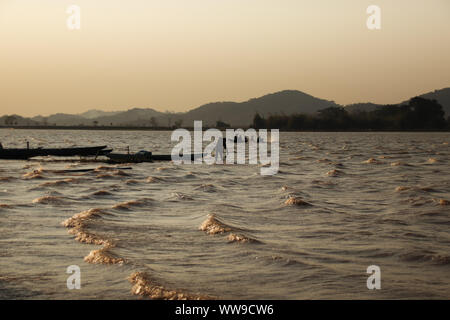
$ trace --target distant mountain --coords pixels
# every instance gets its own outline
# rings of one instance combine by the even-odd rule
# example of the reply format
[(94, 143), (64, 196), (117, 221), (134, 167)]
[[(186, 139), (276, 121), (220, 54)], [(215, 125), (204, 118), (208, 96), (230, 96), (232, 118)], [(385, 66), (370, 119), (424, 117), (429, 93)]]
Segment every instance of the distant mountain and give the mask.
[(68, 114), (60, 113), (56, 113), (58, 114), (51, 115), (47, 117), (39, 116), (33, 117), (32, 120), (37, 122), (41, 122), (42, 124), (53, 125), (59, 125), (63, 126), (68, 125), (86, 125), (88, 121), (87, 119), (81, 116), (77, 115)]
[(37, 121), (35, 121), (31, 119), (22, 117), (14, 114), (15, 115), (5, 115), (0, 117), (0, 125), (10, 125), (29, 126), (37, 125), (40, 123)]
[(91, 110), (89, 110), (83, 113), (77, 114), (80, 116), (84, 118), (90, 119), (94, 119), (100, 117), (107, 116), (111, 116), (119, 113), (122, 111), (117, 111), (111, 112), (93, 109)]
[[(438, 101), (438, 103), (442, 105), (446, 117), (450, 116), (450, 87), (442, 89), (420, 95), (418, 96), (427, 99), (434, 99)], [(370, 103), (355, 103), (357, 104), (346, 105), (344, 109), (351, 113), (358, 112), (369, 112), (385, 106), (385, 105)], [(401, 104), (407, 104), (410, 99), (407, 100), (400, 103)]]
[(350, 113), (365, 112), (370, 112), (375, 110), (383, 106), (383, 105), (376, 104), (372, 103), (356, 103), (354, 104), (346, 105), (345, 108), (346, 111)]
[(251, 99), (245, 102), (238, 103), (234, 102), (222, 102), (210, 103), (199, 107), (188, 112), (183, 115), (183, 119), (184, 123), (193, 123), (194, 120), (203, 120), (206, 125), (214, 125), (219, 120), (237, 126), (247, 126), (252, 123), (254, 115), (258, 112), (262, 116), (267, 116), (270, 114), (283, 114), (288, 115), (296, 113), (314, 113), (321, 109), (338, 105), (334, 102), (316, 98), (312, 96), (299, 91), (289, 90), (277, 92), (278, 93), (269, 94), (259, 98)]
[(206, 104), (185, 113), (180, 113), (160, 112), (150, 108), (145, 109), (139, 108), (135, 108), (120, 112), (106, 112), (98, 110), (92, 110), (76, 115), (59, 113), (46, 117), (38, 116), (31, 119), (42, 124), (67, 126), (76, 125), (124, 126), (171, 126), (177, 123), (181, 123), (187, 126), (193, 126), (194, 120), (202, 120), (205, 126), (214, 126), (219, 120), (230, 124), (234, 126), (241, 126), (245, 127), (252, 123), (254, 115), (257, 111), (261, 116), (267, 116), (271, 114), (313, 113), (325, 108), (338, 105), (334, 102), (316, 98), (312, 96), (299, 91), (287, 90), (256, 98), (243, 102), (218, 102)]
[(32, 120), (42, 124), (68, 126), (76, 126), (80, 125), (84, 126), (101, 125), (113, 125), (117, 126), (124, 125), (144, 125), (149, 123), (151, 117), (160, 117), (165, 114), (151, 109), (141, 109), (135, 108), (125, 111), (106, 112), (99, 110), (91, 110), (77, 115), (58, 113), (46, 117), (40, 116), (33, 117)]
[(428, 99), (434, 99), (438, 101), (442, 106), (445, 113), (446, 113), (446, 117), (450, 116), (450, 88), (443, 88), (445, 89), (436, 90), (432, 92), (426, 93), (419, 96)]
[(119, 126), (124, 125), (147, 126), (151, 126), (152, 117), (160, 120), (160, 118), (164, 117), (165, 113), (159, 112), (155, 110), (150, 108), (144, 109), (137, 108), (133, 108), (126, 111), (115, 113), (114, 115), (104, 116), (99, 117), (94, 119), (98, 121), (98, 125), (114, 125)]
[[(77, 115), (58, 113), (47, 117), (41, 116), (31, 118), (25, 118), (15, 115), (13, 121), (7, 116), (0, 117), (0, 125), (33, 125), (90, 126), (94, 125), (105, 126), (145, 126), (152, 127), (157, 126), (164, 127), (182, 123), (185, 126), (193, 126), (194, 120), (202, 120), (205, 126), (214, 126), (218, 120), (236, 127), (246, 127), (252, 123), (255, 113), (258, 113), (265, 118), (271, 114), (290, 115), (295, 113), (312, 114), (322, 109), (339, 106), (333, 101), (320, 99), (296, 90), (285, 90), (249, 100), (244, 102), (216, 102), (206, 104), (183, 113), (160, 112), (150, 108), (134, 108), (124, 111), (108, 112), (94, 109)], [(450, 87), (420, 95), (428, 99), (435, 99), (443, 106), (446, 116), (450, 116)], [(366, 103), (358, 103), (345, 106), (346, 110), (351, 113), (365, 111), (369, 112), (384, 106), (368, 102)]]

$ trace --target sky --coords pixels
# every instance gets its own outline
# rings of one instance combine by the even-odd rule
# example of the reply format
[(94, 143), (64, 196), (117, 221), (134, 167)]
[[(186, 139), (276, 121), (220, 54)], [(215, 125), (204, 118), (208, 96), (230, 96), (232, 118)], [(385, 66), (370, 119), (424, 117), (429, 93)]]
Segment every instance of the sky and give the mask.
[[(24, 116), (47, 115), (59, 112), (79, 113), (92, 109), (114, 111), (135, 107), (177, 112), (188, 110), (209, 102), (220, 101), (241, 101), (286, 89), (299, 90), (317, 97), (345, 104), (360, 102), (397, 103), (419, 94), (450, 86), (450, 0), (444, 0), (238, 0), (0, 0), (0, 114), (19, 114)], [(377, 5), (381, 10), (381, 30), (369, 30), (366, 23), (370, 15), (366, 11), (369, 5)], [(66, 11), (71, 4), (81, 8), (81, 29), (72, 31), (66, 26), (70, 15)]]

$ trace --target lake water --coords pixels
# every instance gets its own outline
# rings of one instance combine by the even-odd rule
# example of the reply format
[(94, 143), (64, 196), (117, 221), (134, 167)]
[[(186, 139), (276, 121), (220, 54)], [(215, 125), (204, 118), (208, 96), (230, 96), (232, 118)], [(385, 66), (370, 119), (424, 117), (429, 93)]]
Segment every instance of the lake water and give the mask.
[[(48, 159), (21, 161), (0, 160), (0, 299), (138, 299), (140, 295), (171, 298), (198, 297), (225, 299), (366, 299), (450, 298), (450, 160), (450, 133), (280, 133), (280, 172), (273, 176), (262, 176), (258, 165), (177, 165), (167, 162), (116, 165), (78, 161), (64, 162)], [(108, 145), (121, 152), (129, 145), (132, 151), (145, 149), (157, 154), (171, 153), (170, 132), (134, 131), (93, 131), (13, 130), (1, 129), (0, 140), (4, 147), (24, 147), (29, 140), (32, 147)], [(367, 290), (367, 266), (376, 265), (381, 268), (381, 290)], [(75, 264), (81, 269), (81, 290), (68, 290), (66, 268)], [(97, 169), (85, 172), (69, 171), (79, 169)]]

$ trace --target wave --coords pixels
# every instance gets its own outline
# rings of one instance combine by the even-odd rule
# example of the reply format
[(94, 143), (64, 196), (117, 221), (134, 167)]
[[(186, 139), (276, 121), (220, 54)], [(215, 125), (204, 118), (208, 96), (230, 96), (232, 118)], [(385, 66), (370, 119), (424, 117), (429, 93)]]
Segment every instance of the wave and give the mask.
[(85, 230), (84, 226), (80, 227), (77, 227), (69, 229), (68, 232), (70, 234), (75, 235), (75, 240), (79, 242), (87, 244), (100, 245), (104, 245), (110, 247), (114, 246), (114, 243), (110, 240)]
[(95, 177), (98, 179), (110, 178), (114, 178), (114, 176), (108, 173), (103, 173), (99, 174)]
[(313, 205), (303, 200), (302, 198), (298, 197), (290, 197), (283, 203), (288, 206), (288, 205), (303, 206), (310, 206)]
[(112, 240), (99, 236), (86, 230), (89, 221), (93, 219), (97, 218), (109, 213), (97, 208), (93, 208), (88, 210), (78, 213), (62, 222), (63, 226), (69, 229), (68, 232), (70, 234), (75, 235), (75, 240), (86, 244), (105, 245), (111, 247), (113, 244)]
[(131, 176), (125, 172), (121, 170), (116, 170), (111, 172), (106, 172), (98, 174), (97, 174), (96, 178), (100, 179), (103, 178), (109, 178), (122, 177), (126, 177)]
[(107, 171), (113, 171), (117, 169), (117, 167), (113, 166), (99, 166), (93, 170), (96, 172)]
[(127, 262), (126, 260), (111, 253), (110, 250), (115, 247), (115, 243), (110, 239), (99, 236), (86, 230), (89, 222), (90, 221), (109, 213), (97, 208), (93, 208), (76, 214), (62, 223), (67, 228), (69, 228), (69, 234), (75, 234), (75, 240), (86, 244), (103, 245), (101, 249), (92, 250), (84, 259), (85, 262), (93, 264), (123, 264)]
[(368, 164), (382, 164), (385, 162), (375, 159), (377, 158), (369, 158), (368, 160), (364, 161), (363, 162), (363, 163)]
[(25, 179), (43, 179), (44, 177), (42, 176), (43, 170), (41, 167), (40, 169), (34, 170), (30, 172), (26, 173), (22, 176)]
[(29, 172), (30, 173), (43, 173), (43, 172), (48, 170), (44, 169), (41, 165), (38, 169), (35, 169)]
[(151, 299), (164, 300), (211, 300), (215, 298), (209, 296), (203, 295), (199, 295), (191, 294), (176, 290), (170, 290), (165, 288), (159, 284), (152, 280), (148, 274), (144, 272), (135, 272), (130, 275), (128, 279), (133, 285), (131, 290), (133, 294), (147, 297)]
[(39, 187), (49, 187), (56, 186), (67, 185), (68, 183), (67, 181), (63, 180), (57, 180), (53, 181), (50, 181), (40, 184)]
[(61, 197), (48, 195), (46, 196), (44, 196), (36, 198), (32, 201), (32, 203), (41, 204), (63, 204), (64, 202), (64, 201)]
[(221, 221), (213, 214), (208, 214), (207, 219), (200, 225), (199, 230), (203, 231), (210, 235), (229, 233), (229, 234), (226, 238), (229, 243), (259, 243), (261, 242), (253, 238), (247, 236), (241, 233), (234, 233), (237, 231), (242, 231), (241, 229), (232, 227), (226, 224)]
[(332, 177), (337, 177), (343, 175), (343, 172), (342, 171), (337, 169), (334, 169), (329, 171), (325, 174)]
[(101, 215), (106, 214), (108, 214), (101, 209), (97, 208), (93, 208), (88, 210), (78, 213), (67, 219), (62, 222), (62, 225), (67, 228), (73, 228), (77, 227), (84, 226), (84, 222), (94, 218), (100, 217)]
[(164, 180), (163, 178), (150, 176), (150, 178), (149, 176), (146, 180), (146, 182), (151, 183), (156, 183), (163, 182)]
[(92, 196), (112, 196), (112, 193), (109, 192), (105, 190), (100, 190), (98, 191), (97, 191), (93, 193), (92, 192)]
[(450, 263), (450, 256), (445, 255), (433, 254), (429, 254), (417, 252), (411, 252), (404, 254), (400, 255), (400, 259), (403, 261), (412, 262), (427, 262), (439, 265), (449, 265)]
[(68, 233), (75, 235), (75, 240), (83, 243), (101, 245), (112, 245), (111, 240), (101, 237), (86, 230), (89, 221), (102, 215), (107, 213), (99, 209), (90, 209), (77, 214), (76, 214), (70, 218), (63, 221), (62, 225), (67, 228), (69, 228)]
[(248, 243), (258, 243), (259, 241), (255, 239), (248, 237), (247, 236), (238, 234), (230, 233), (227, 238), (227, 239), (229, 242)]
[(413, 188), (406, 186), (399, 186), (397, 187), (396, 187), (395, 191), (397, 192), (408, 191), (406, 190), (410, 190)]
[(267, 256), (257, 257), (257, 259), (261, 259), (261, 258), (269, 261), (270, 262), (274, 262), (272, 261), (284, 263), (283, 264), (284, 266), (299, 265), (307, 266), (308, 265), (304, 263), (294, 259), (281, 256), (277, 255), (273, 255), (271, 256)]
[(424, 192), (430, 193), (431, 192), (436, 192), (438, 191), (431, 187), (421, 187), (403, 186), (399, 186), (394, 190), (397, 192), (409, 191)]
[(122, 176), (126, 177), (131, 175), (121, 170), (116, 170), (112, 172), (112, 176)]
[(110, 252), (110, 248), (113, 246), (107, 245), (106, 246), (100, 249), (96, 250), (92, 250), (84, 259), (85, 262), (93, 264), (122, 264), (126, 263), (126, 260), (122, 258), (116, 256)]
[(397, 162), (393, 162), (389, 164), (392, 166), (413, 166), (409, 164), (404, 162), (398, 161)]
[(281, 191), (297, 191), (295, 188), (288, 186), (285, 185), (281, 187)]
[(148, 199), (144, 200), (135, 200), (127, 201), (116, 204), (111, 208), (116, 209), (120, 209), (125, 210), (130, 208), (134, 206), (141, 206), (145, 204), (148, 200)]
[(205, 232), (208, 234), (212, 235), (216, 234), (220, 234), (233, 231), (231, 227), (225, 224), (218, 219), (216, 217), (214, 214), (208, 214), (207, 219), (203, 222), (199, 228), (200, 230)]

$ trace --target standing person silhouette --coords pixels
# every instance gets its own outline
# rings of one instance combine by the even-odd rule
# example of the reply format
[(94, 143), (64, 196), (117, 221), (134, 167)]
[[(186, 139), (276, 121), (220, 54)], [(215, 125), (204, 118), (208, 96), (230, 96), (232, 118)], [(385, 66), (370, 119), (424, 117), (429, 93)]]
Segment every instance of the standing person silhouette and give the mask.
[[(215, 160), (216, 164), (219, 163), (223, 163), (224, 155), (224, 149), (226, 149), (226, 138), (223, 138), (222, 143), (220, 143), (220, 141), (216, 144), (215, 155)], [(217, 161), (219, 160), (219, 156), (220, 156), (220, 160), (221, 162)]]
[(227, 148), (227, 139), (226, 138), (222, 138), (222, 146), (225, 151)]

